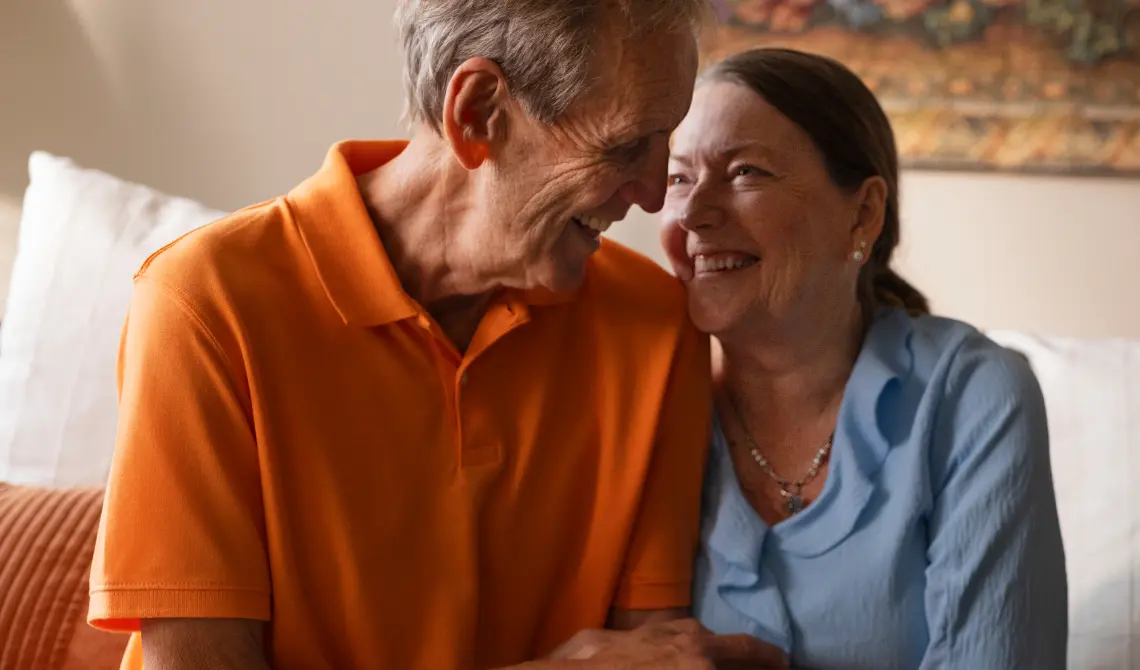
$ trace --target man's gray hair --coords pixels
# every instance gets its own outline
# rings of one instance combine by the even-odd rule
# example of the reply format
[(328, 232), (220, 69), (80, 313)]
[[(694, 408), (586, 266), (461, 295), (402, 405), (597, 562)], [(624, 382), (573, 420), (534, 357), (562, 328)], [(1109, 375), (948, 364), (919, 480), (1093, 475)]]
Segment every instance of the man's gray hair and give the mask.
[(708, 0), (400, 0), (394, 19), (402, 42), (407, 100), (406, 120), (428, 124), (439, 132), (447, 86), (457, 67), (470, 58), (483, 57), (495, 61), (505, 74), (513, 94), (537, 120), (549, 123), (555, 122), (590, 85), (600, 65), (594, 59), (596, 35), (610, 32), (600, 24), (605, 17), (623, 18), (628, 35), (635, 36), (655, 30), (697, 30), (705, 11)]

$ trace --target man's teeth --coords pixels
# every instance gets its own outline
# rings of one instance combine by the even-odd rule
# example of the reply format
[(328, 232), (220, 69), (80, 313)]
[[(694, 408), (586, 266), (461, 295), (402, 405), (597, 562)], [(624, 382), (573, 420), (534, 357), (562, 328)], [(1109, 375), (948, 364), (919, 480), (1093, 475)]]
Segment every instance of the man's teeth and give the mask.
[(732, 255), (734, 256), (721, 255), (723, 256), (697, 256), (694, 260), (694, 268), (697, 273), (719, 272), (724, 271), (742, 269), (750, 266), (756, 263), (757, 259), (753, 257)]
[(600, 218), (588, 216), (576, 216), (572, 219), (577, 223), (591, 230), (599, 233), (603, 233), (614, 223)]

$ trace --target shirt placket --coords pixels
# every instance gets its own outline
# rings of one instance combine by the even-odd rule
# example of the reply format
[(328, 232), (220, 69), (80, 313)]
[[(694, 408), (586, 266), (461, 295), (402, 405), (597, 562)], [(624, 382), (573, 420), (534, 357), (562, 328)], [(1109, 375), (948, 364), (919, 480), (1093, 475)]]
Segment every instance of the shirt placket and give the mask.
[(512, 330), (524, 324), (530, 318), (526, 306), (514, 301), (493, 304), (481, 322), (466, 354), (461, 356), (428, 314), (421, 314), (416, 320), (432, 337), (433, 353), (437, 374), (446, 397), (446, 405), (453, 432), (460, 465), (464, 470), (498, 464), (503, 456), (502, 431), (495, 424), (489, 403), (495, 402), (496, 387), (493, 373), (480, 377), (477, 364), (480, 357)]

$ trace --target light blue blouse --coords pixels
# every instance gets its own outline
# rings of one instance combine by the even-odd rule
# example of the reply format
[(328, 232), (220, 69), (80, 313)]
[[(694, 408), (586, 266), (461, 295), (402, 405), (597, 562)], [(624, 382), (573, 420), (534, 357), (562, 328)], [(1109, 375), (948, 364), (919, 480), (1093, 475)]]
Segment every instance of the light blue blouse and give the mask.
[(899, 310), (885, 310), (872, 326), (849, 379), (839, 414), (827, 480), (818, 499), (800, 514), (770, 528), (750, 507), (739, 486), (722, 431), (715, 427), (705, 492), (701, 549), (695, 573), (694, 611), (699, 621), (716, 633), (749, 633), (786, 650), (796, 670), (979, 670), (1064, 669), (1067, 643), (1067, 585), (1063, 551), (1051, 474), (1045, 411), (1040, 389), (1026, 359), (991, 342), (969, 325), (936, 317), (913, 318)]

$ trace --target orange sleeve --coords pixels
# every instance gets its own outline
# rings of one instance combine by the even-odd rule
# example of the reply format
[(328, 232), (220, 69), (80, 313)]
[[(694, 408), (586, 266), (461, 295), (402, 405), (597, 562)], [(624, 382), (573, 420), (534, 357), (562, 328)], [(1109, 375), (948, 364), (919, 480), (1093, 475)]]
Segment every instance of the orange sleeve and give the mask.
[(221, 344), (181, 295), (145, 275), (138, 277), (120, 350), (119, 371), (120, 414), (115, 452), (91, 571), (89, 621), (97, 627), (119, 631), (138, 631), (140, 619), (168, 617), (269, 619), (270, 592), (257, 450), (248, 410), (249, 391), (240, 368), (235, 367)]
[(613, 605), (616, 609), (633, 610), (673, 609), (689, 606), (693, 564), (699, 540), (700, 502), (709, 436), (711, 409), (710, 357), (708, 339), (686, 322), (674, 358), (665, 398), (660, 408), (655, 447), (632, 540), (627, 554), (625, 572)]

